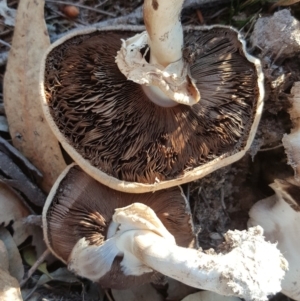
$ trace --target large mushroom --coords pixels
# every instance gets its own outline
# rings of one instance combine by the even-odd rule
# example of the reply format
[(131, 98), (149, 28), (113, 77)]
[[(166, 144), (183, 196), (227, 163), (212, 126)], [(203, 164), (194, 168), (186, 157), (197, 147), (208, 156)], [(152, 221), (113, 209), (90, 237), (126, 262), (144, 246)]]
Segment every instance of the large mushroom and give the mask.
[(221, 26), (199, 27), (187, 27), (182, 31), (180, 16), (183, 0), (176, 1), (144, 0), (144, 17), (147, 32), (140, 33), (145, 27), (137, 26), (125, 26), (97, 28), (75, 32), (55, 42), (46, 53), (44, 63), (41, 69), (41, 92), (45, 115), (53, 131), (71, 157), (89, 174), (102, 183), (114, 189), (135, 193), (152, 191), (169, 187), (192, 181), (231, 163), (242, 157), (249, 148), (254, 136), (261, 115), (263, 99), (263, 77), (259, 60), (246, 53), (245, 42), (237, 31), (230, 27)]
[[(101, 245), (117, 231), (118, 225), (111, 220), (115, 209), (126, 206), (134, 202), (145, 203), (153, 209), (160, 220), (167, 229), (173, 244), (175, 236), (177, 244), (183, 247), (192, 247), (196, 244), (189, 206), (182, 190), (178, 187), (158, 191), (154, 193), (136, 194), (131, 194), (113, 190), (99, 183), (84, 172), (76, 165), (70, 165), (58, 178), (48, 197), (43, 210), (43, 223), (44, 237), (48, 247), (56, 257), (65, 263), (70, 263), (70, 256), (75, 245), (80, 239), (85, 238), (91, 246), (97, 247)], [(149, 272), (141, 276), (125, 276), (120, 267), (121, 257), (114, 253), (106, 253), (104, 259), (108, 261), (105, 265), (114, 262), (109, 271), (98, 277), (92, 276), (93, 266), (88, 266), (89, 271), (85, 268), (85, 277), (98, 282), (105, 287), (122, 289), (158, 279), (158, 273)], [(96, 259), (92, 257), (92, 261)]]
[(45, 239), (51, 251), (64, 262), (77, 274), (109, 287), (121, 288), (153, 280), (156, 272), (158, 272), (194, 287), (213, 291), (225, 295), (234, 295), (250, 300), (263, 301), (268, 294), (273, 294), (281, 289), (280, 282), (284, 275), (286, 263), (276, 246), (264, 241), (260, 227), (253, 228), (248, 231), (229, 231), (225, 236), (225, 243), (220, 246), (220, 254), (187, 248), (194, 238), (190, 223), (190, 216), (185, 199), (179, 187), (143, 194), (130, 194), (113, 190), (94, 180), (77, 167), (72, 165), (59, 178), (49, 194), (43, 213), (43, 224)]

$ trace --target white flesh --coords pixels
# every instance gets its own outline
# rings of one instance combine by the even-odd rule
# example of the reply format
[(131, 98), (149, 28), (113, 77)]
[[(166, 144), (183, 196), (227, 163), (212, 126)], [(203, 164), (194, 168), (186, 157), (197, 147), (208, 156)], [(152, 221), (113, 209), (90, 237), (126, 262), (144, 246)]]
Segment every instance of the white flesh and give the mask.
[[(119, 230), (113, 238), (109, 239), (92, 254), (85, 251), (85, 246), (79, 241), (73, 250), (70, 260), (69, 267), (78, 274), (95, 281), (109, 270), (106, 261), (112, 262), (114, 254), (123, 254), (121, 265), (125, 275), (139, 275), (154, 270), (189, 285), (201, 289), (210, 290), (222, 295), (238, 296), (247, 300), (255, 300), (259, 301), (268, 300), (267, 295), (276, 293), (281, 290), (280, 283), (287, 267), (287, 263), (275, 245), (265, 241), (262, 235), (262, 229), (258, 227), (252, 228), (247, 231), (229, 231), (225, 236), (226, 243), (223, 247), (225, 254), (208, 254), (198, 250), (179, 247), (175, 244), (174, 238), (164, 227), (153, 211), (146, 205), (137, 203), (117, 210), (113, 217), (114, 222), (120, 224)], [(91, 272), (85, 269), (86, 261), (88, 261)]]

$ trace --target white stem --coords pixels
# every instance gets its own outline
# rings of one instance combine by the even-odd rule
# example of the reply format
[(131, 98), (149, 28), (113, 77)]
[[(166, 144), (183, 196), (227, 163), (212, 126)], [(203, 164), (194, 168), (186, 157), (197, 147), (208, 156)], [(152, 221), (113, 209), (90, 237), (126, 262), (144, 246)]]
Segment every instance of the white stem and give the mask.
[(116, 209), (112, 219), (114, 223), (119, 224), (118, 231), (101, 245), (90, 244), (84, 237), (76, 243), (68, 260), (69, 269), (82, 276), (97, 281), (109, 271), (116, 255), (124, 256), (121, 263), (124, 274), (138, 276), (154, 270), (194, 287), (213, 291), (222, 295), (231, 295), (254, 301), (266, 301), (268, 295), (278, 293), (281, 289), (280, 283), (287, 268), (287, 262), (274, 244), (269, 243), (264, 240), (262, 228), (258, 226), (251, 228), (247, 231), (229, 231), (224, 235), (225, 241), (221, 246), (223, 253), (217, 254), (213, 252), (205, 253), (199, 250), (183, 248), (177, 246), (174, 238), (165, 227), (152, 209), (144, 204), (134, 203), (126, 207)]
[(150, 58), (150, 63), (159, 64), (165, 67), (172, 63), (182, 59), (183, 37), (183, 31), (180, 19), (180, 16), (184, 0), (144, 0), (144, 20), (148, 36), (148, 43), (151, 49)]
[[(179, 62), (178, 71), (183, 68), (182, 54), (183, 42), (183, 32), (182, 25), (180, 21), (180, 16), (184, 0), (170, 0), (166, 1), (158, 0), (144, 0), (144, 20), (148, 36), (148, 44), (151, 50), (150, 53), (150, 64), (158, 64), (165, 67), (174, 62)], [(172, 107), (177, 105), (178, 103), (165, 94), (163, 91), (155, 86), (144, 86), (142, 87), (147, 96), (156, 104), (165, 107)]]
[[(247, 300), (267, 300), (267, 295), (280, 291), (280, 281), (283, 277), (284, 273), (284, 261), (275, 246), (265, 242), (263, 239), (255, 239), (250, 242), (249, 237), (245, 238), (245, 233), (239, 238), (242, 242), (226, 254), (208, 254), (192, 249), (183, 248), (172, 244), (162, 237), (150, 231), (140, 230), (127, 231), (118, 237), (117, 243), (117, 247), (124, 252), (123, 269), (125, 274), (132, 274), (142, 268), (142, 264), (179, 281), (191, 286), (201, 289), (210, 290), (223, 295), (233, 295), (244, 298)], [(141, 262), (140, 266), (136, 266), (132, 269), (127, 263), (134, 257)]]
[[(180, 19), (180, 14), (184, 0), (144, 0), (144, 19), (147, 31), (130, 38), (122, 42), (122, 46), (116, 57), (116, 62), (121, 72), (130, 80), (142, 85), (146, 94), (152, 102), (163, 107), (172, 107), (179, 103), (191, 106), (200, 101), (200, 93), (197, 88), (195, 81), (191, 78), (189, 67), (182, 57), (182, 49), (184, 44), (183, 31)], [(146, 46), (144, 45), (149, 45), (150, 51), (150, 62), (146, 61), (140, 50)]]

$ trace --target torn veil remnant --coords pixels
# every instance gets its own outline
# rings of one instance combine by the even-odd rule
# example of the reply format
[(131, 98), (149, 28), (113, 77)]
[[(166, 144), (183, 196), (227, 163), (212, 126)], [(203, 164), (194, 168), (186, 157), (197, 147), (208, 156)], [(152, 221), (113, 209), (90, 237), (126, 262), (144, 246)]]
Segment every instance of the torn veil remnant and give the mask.
[[(110, 27), (80, 31), (67, 36), (53, 44), (46, 54), (44, 64), (41, 69), (41, 91), (45, 115), (53, 131), (66, 150), (85, 171), (100, 182), (114, 189), (137, 193), (157, 190), (192, 181), (231, 163), (241, 158), (249, 148), (257, 128), (262, 109), (263, 97), (263, 77), (259, 60), (247, 54), (244, 41), (236, 30), (223, 26), (201, 27), (186, 27), (183, 31), (179, 19), (182, 1), (153, 1), (145, 0), (144, 17), (148, 33), (140, 33), (145, 27), (137, 26)], [(158, 17), (167, 10), (166, 17)], [(156, 24), (158, 20), (165, 24)]]
[[(174, 245), (174, 238), (177, 244), (183, 247), (194, 247), (195, 238), (190, 211), (187, 201), (179, 187), (174, 187), (167, 190), (161, 190), (154, 193), (136, 194), (131, 194), (113, 190), (103, 185), (92, 178), (75, 165), (70, 165), (60, 176), (53, 187), (47, 199), (43, 212), (43, 227), (45, 240), (48, 247), (57, 258), (70, 265), (70, 256), (75, 245), (83, 239), (92, 249), (97, 248), (114, 235), (118, 228), (118, 224), (112, 221), (112, 217), (116, 208), (127, 206), (133, 202), (145, 203), (155, 211), (159, 219), (159, 223), (168, 229), (167, 234)], [(79, 275), (89, 278), (105, 287), (121, 289), (157, 280), (160, 274), (150, 270), (142, 276), (131, 275), (125, 276), (121, 269), (122, 254), (107, 252), (101, 260), (107, 261), (106, 266), (112, 263), (110, 270), (98, 276), (101, 271), (96, 269), (93, 263), (94, 258), (91, 253), (91, 261), (86, 261), (82, 271), (76, 271)]]
[[(265, 241), (260, 227), (252, 228), (247, 231), (230, 231), (225, 234), (225, 243), (220, 246), (220, 253), (208, 252), (185, 247), (195, 238), (189, 225), (190, 215), (187, 211), (185, 199), (179, 187), (143, 194), (130, 194), (110, 189), (91, 178), (76, 166), (70, 166), (58, 179), (47, 200), (43, 213), (43, 224), (45, 239), (50, 249), (55, 255), (68, 264), (69, 268), (77, 274), (108, 287), (122, 288), (151, 281), (157, 272), (197, 288), (214, 291), (220, 294), (238, 296), (248, 300), (267, 301), (267, 295), (276, 293), (281, 289), (280, 282), (287, 267), (286, 262), (275, 245)], [(117, 207), (127, 204), (125, 207)]]
[(282, 282), (282, 293), (295, 300), (300, 301), (300, 264), (299, 260), (300, 252), (300, 242), (299, 238), (300, 228), (300, 190), (299, 183), (295, 180), (291, 178), (286, 180), (277, 180), (269, 186), (275, 191), (275, 195), (259, 201), (252, 207), (249, 213), (250, 218), (248, 224), (250, 226), (254, 226), (259, 225), (263, 227), (266, 238), (272, 242), (277, 243), (279, 250), (283, 253), (289, 264), (289, 268)]

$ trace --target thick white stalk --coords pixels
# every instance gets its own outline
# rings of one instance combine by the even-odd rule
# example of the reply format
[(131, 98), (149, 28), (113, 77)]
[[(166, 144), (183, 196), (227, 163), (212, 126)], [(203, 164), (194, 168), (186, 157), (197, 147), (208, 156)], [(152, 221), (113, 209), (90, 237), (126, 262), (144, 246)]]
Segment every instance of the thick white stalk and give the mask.
[(116, 209), (112, 219), (117, 225), (115, 234), (110, 233), (111, 237), (101, 245), (93, 245), (83, 238), (76, 243), (68, 260), (68, 267), (79, 275), (97, 281), (109, 271), (116, 256), (123, 256), (121, 264), (124, 274), (138, 276), (154, 270), (194, 287), (212, 291), (222, 295), (230, 295), (244, 298), (245, 300), (262, 301), (268, 300), (267, 296), (281, 290), (280, 284), (288, 264), (274, 244), (269, 243), (264, 240), (262, 228), (258, 226), (245, 231), (229, 231), (224, 235), (225, 241), (220, 247), (223, 253), (205, 252), (199, 250), (183, 248), (177, 246), (174, 238), (165, 227), (152, 209), (144, 204), (135, 203), (126, 207)]
[[(134, 274), (138, 270), (143, 270), (143, 264), (161, 273), (186, 284), (201, 289), (210, 290), (222, 295), (232, 295), (244, 298), (246, 300), (268, 300), (267, 295), (277, 293), (281, 288), (280, 283), (284, 273), (284, 260), (275, 246), (264, 241), (261, 235), (256, 235), (257, 229), (253, 228), (251, 235), (247, 235), (246, 231), (240, 232), (242, 235), (232, 232), (235, 240), (236, 245), (231, 251), (226, 254), (209, 254), (193, 249), (182, 248), (172, 244), (164, 238), (150, 231), (140, 230), (127, 231), (118, 237), (117, 246), (124, 253), (123, 268), (126, 275)], [(133, 269), (127, 264), (134, 258), (140, 260), (140, 266), (135, 265)]]
[[(183, 67), (182, 50), (184, 42), (183, 37), (183, 30), (180, 18), (182, 7), (184, 0), (144, 0), (144, 20), (148, 37), (148, 44), (150, 48), (150, 64), (157, 64), (166, 67), (171, 64), (177, 62), (176, 70), (179, 76)], [(144, 85), (143, 89), (147, 96), (155, 103), (164, 107), (169, 107), (176, 106), (178, 103), (167, 95), (159, 88), (153, 85), (149, 86)]]
[[(184, 44), (183, 31), (180, 19), (181, 10), (184, 0), (144, 0), (144, 19), (147, 31), (130, 38), (122, 42), (122, 46), (116, 57), (116, 62), (121, 72), (130, 80), (142, 85), (142, 87), (149, 99), (156, 104), (165, 107), (172, 107), (179, 103), (191, 106), (200, 101), (200, 93), (197, 88), (195, 83), (190, 74), (189, 67), (182, 57), (182, 49)], [(140, 50), (144, 48), (147, 44), (150, 49), (150, 61), (148, 62)]]
[(165, 67), (172, 63), (181, 60), (182, 62), (183, 35), (183, 31), (180, 19), (180, 16), (184, 0), (144, 0), (144, 20), (148, 36), (148, 44), (151, 50), (150, 55), (150, 63), (159, 64)]

